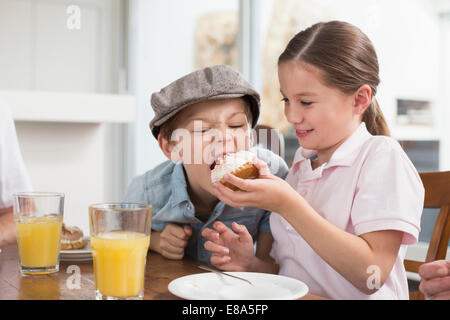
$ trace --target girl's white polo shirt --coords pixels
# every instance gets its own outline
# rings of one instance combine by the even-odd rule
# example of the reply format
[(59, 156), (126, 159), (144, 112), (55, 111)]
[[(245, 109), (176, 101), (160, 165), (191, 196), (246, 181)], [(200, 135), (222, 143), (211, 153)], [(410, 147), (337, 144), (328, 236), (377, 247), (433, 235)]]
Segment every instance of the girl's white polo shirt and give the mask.
[[(380, 230), (398, 230), (404, 233), (401, 247), (390, 275), (380, 289), (372, 295), (367, 295), (361, 292), (324, 261), (292, 227), (289, 223), (276, 213), (272, 213), (270, 221), (271, 230), (274, 237), (274, 243), (271, 254), (280, 264), (280, 274), (299, 279), (308, 285), (312, 294), (335, 299), (409, 299), (407, 280), (403, 262), (406, 251), (406, 245), (416, 243), (420, 229), (420, 220), (423, 208), (424, 189), (417, 171), (397, 141), (387, 136), (372, 136), (367, 130), (365, 124), (361, 123), (357, 130), (336, 150), (329, 162), (313, 170), (310, 158), (315, 155), (316, 151), (299, 148), (296, 153), (291, 170), (286, 179), (291, 186), (321, 215), (336, 226), (347, 232), (357, 235)], [(370, 286), (375, 283), (369, 277), (373, 276), (376, 269), (369, 269), (367, 274)]]

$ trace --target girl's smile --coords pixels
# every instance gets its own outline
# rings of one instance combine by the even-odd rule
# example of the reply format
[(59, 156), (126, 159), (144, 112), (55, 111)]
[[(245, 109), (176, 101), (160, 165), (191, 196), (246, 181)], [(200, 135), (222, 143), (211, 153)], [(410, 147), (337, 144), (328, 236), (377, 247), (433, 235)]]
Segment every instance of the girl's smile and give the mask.
[(314, 130), (315, 129), (312, 129), (308, 130), (296, 130), (296, 135), (299, 139), (304, 138), (310, 135)]

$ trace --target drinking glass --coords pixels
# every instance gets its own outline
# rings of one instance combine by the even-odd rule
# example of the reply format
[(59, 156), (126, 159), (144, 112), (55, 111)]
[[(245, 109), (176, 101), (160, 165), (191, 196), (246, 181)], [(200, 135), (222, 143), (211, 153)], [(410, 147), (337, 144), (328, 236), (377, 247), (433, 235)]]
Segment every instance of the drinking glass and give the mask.
[(89, 206), (90, 236), (93, 257), (96, 299), (100, 300), (135, 299), (142, 299), (144, 292), (144, 278), (147, 253), (150, 241), (152, 211), (152, 207), (145, 204), (135, 203), (104, 203)]
[(23, 192), (14, 195), (14, 218), (16, 223), (18, 248), (20, 264), (20, 271), (22, 275), (47, 274), (59, 271), (59, 262), (60, 238), (63, 218), (64, 204), (64, 194), (52, 192)]

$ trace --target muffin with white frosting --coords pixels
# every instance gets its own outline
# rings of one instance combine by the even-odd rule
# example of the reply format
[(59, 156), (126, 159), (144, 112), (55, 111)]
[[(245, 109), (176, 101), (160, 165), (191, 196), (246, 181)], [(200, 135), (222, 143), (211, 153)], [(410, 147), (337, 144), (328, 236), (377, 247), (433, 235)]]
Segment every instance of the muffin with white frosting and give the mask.
[(224, 185), (229, 188), (235, 191), (240, 189), (235, 186), (225, 181), (224, 176), (229, 173), (234, 175), (242, 179), (253, 179), (258, 178), (259, 172), (257, 168), (253, 165), (254, 154), (248, 151), (239, 151), (239, 152), (227, 154), (216, 160), (211, 166), (211, 179), (212, 183), (219, 181)]

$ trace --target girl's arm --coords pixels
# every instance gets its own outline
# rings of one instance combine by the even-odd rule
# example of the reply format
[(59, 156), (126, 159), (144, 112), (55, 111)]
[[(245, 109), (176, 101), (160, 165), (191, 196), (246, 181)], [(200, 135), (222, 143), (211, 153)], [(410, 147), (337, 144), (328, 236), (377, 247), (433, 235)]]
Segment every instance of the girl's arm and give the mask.
[(377, 290), (369, 289), (367, 284), (374, 271), (379, 272), (379, 282), (381, 286), (390, 273), (396, 258), (402, 241), (403, 233), (395, 230), (386, 230), (368, 233), (357, 236), (335, 226), (320, 215), (285, 181), (271, 175), (264, 163), (259, 162), (255, 163), (260, 171), (260, 179), (254, 180), (244, 180), (231, 175), (226, 175), (225, 180), (235, 185), (243, 191), (232, 191), (219, 183), (215, 184), (215, 195), (224, 202), (234, 206), (253, 206), (276, 212), (289, 222), (292, 226), (316, 252), (323, 259), (333, 268), (362, 292), (368, 294), (373, 293)]
[[(403, 232), (394, 230), (385, 230), (366, 233), (359, 236), (349, 233), (337, 227), (318, 214), (304, 199), (300, 196), (290, 199), (290, 203), (285, 206), (280, 213), (305, 240), (317, 254), (333, 268), (362, 292), (366, 294), (371, 294), (381, 287), (389, 275), (395, 262), (402, 240)], [(378, 278), (375, 282), (380, 286), (373, 288), (373, 282), (368, 283), (369, 277), (373, 279), (373, 275)]]

